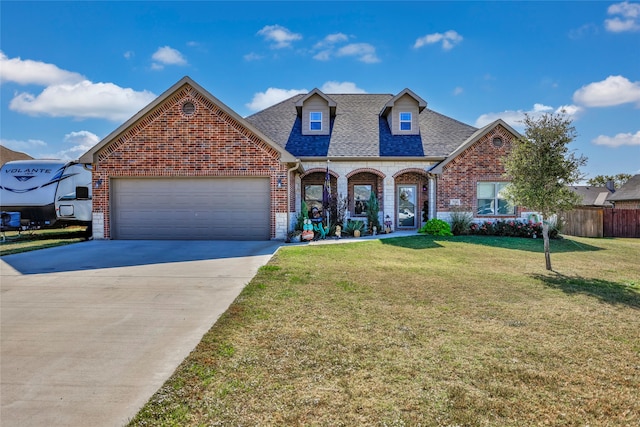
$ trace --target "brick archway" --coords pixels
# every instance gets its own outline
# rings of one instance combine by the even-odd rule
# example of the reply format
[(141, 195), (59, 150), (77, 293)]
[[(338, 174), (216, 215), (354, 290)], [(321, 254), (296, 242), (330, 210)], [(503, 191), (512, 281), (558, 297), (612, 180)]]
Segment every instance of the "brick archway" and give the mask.
[[(303, 179), (309, 175), (320, 172), (324, 174), (326, 174), (326, 168), (314, 168), (306, 171), (301, 175), (302, 180)], [(329, 168), (329, 173), (332, 177), (337, 179), (340, 175), (334, 171), (330, 169)]]
[(376, 175), (382, 179), (383, 179), (387, 176), (386, 175), (380, 171), (376, 169), (370, 168), (359, 168), (348, 173), (346, 176), (349, 179), (354, 176), (361, 173), (370, 173)]
[(380, 211), (384, 211), (383, 200), (384, 182), (385, 174), (373, 168), (361, 168), (351, 172), (346, 175), (348, 179), (348, 209), (352, 217), (364, 217), (363, 211), (368, 201), (366, 196), (363, 197), (357, 190), (370, 186), (370, 190), (376, 195)]
[[(428, 174), (424, 169), (416, 168), (408, 168), (398, 172), (393, 175), (394, 181), (394, 198), (396, 202), (395, 222), (398, 228), (415, 229), (421, 226), (423, 219), (423, 214), (428, 211), (428, 205), (429, 201), (428, 196)], [(416, 191), (415, 200), (414, 225), (402, 225), (406, 218), (401, 218), (407, 212), (401, 212), (402, 208), (400, 198), (399, 189), (403, 186), (415, 187)]]

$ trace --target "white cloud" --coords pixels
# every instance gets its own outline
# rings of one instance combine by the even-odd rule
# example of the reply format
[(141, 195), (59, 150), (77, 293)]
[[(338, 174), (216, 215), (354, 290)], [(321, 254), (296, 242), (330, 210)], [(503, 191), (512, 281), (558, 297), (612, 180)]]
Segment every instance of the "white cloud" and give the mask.
[(358, 43), (344, 44), (354, 36), (349, 36), (343, 33), (336, 33), (328, 35), (322, 40), (314, 45), (313, 50), (318, 52), (312, 58), (322, 61), (327, 61), (335, 57), (354, 57), (359, 61), (366, 63), (376, 63), (380, 61), (376, 53), (376, 48), (372, 45), (368, 43)]
[(251, 61), (255, 61), (263, 59), (263, 56), (253, 52), (249, 52), (251, 53), (246, 54), (243, 56), (244, 60), (249, 62)]
[(568, 37), (573, 40), (577, 40), (587, 36), (591, 34), (598, 34), (599, 30), (598, 26), (592, 23), (588, 23), (581, 26), (577, 28), (569, 30)]
[(82, 154), (86, 152), (98, 143), (100, 139), (98, 136), (89, 131), (83, 130), (82, 131), (72, 132), (65, 135), (63, 141), (64, 143), (73, 145), (70, 148), (60, 151), (53, 156), (65, 160), (78, 159)]
[(348, 41), (349, 37), (342, 33), (336, 33), (328, 35), (322, 40), (314, 45), (314, 49), (322, 49), (333, 46), (336, 44)]
[(333, 53), (333, 49), (326, 49), (320, 51), (312, 57), (314, 59), (322, 61), (327, 61), (331, 59)]
[(68, 160), (75, 160), (99, 142), (100, 138), (91, 132), (82, 129), (82, 131), (72, 132), (65, 135), (63, 139), (64, 143), (71, 146), (69, 148), (65, 148), (55, 153), (50, 153), (46, 152), (48, 145), (45, 141), (35, 139), (23, 140), (13, 140), (1, 139), (0, 144), (15, 151), (23, 152), (28, 154), (35, 158), (40, 158)]
[(28, 153), (33, 151), (35, 149), (39, 149), (47, 146), (47, 143), (44, 141), (36, 139), (21, 140), (7, 139), (0, 139), (0, 145), (15, 151)]
[(417, 39), (414, 45), (414, 48), (420, 48), (426, 45), (431, 44), (442, 42), (442, 46), (443, 50), (450, 50), (462, 41), (463, 37), (454, 30), (450, 30), (443, 33), (435, 33), (426, 35)]
[(640, 130), (634, 134), (630, 133), (620, 133), (612, 137), (601, 135), (594, 139), (592, 142), (597, 145), (603, 145), (613, 147), (617, 147), (625, 145), (632, 146), (640, 146)]
[(126, 59), (130, 59), (134, 57), (135, 56), (135, 52), (133, 51), (126, 51), (123, 55)]
[(1, 50), (0, 52), (0, 82), (12, 82), (24, 85), (28, 85), (32, 84), (44, 86), (63, 83), (75, 83), (83, 80), (84, 78), (81, 74), (61, 69), (55, 65), (43, 62), (30, 60), (23, 60), (19, 57), (9, 59)]
[(373, 45), (366, 43), (354, 43), (343, 46), (336, 51), (336, 56), (341, 57), (348, 56), (352, 56), (356, 57), (359, 61), (367, 63), (376, 63), (381, 61), (377, 56), (375, 47)]
[(46, 86), (42, 92), (36, 95), (28, 92), (17, 93), (9, 104), (9, 108), (14, 111), (35, 116), (66, 117), (72, 117), (77, 119), (92, 118), (100, 118), (118, 121), (127, 119), (154, 99), (156, 95), (147, 91), (135, 91), (129, 88), (122, 88), (112, 83), (94, 83), (88, 80), (78, 73), (63, 70), (55, 65), (37, 61), (14, 58), (10, 59), (0, 51), (0, 71), (2, 81), (12, 82), (20, 84), (32, 84)]
[(279, 102), (301, 93), (307, 93), (308, 89), (291, 89), (269, 88), (264, 92), (255, 93), (251, 102), (245, 105), (247, 108), (253, 111), (259, 111), (271, 106)]
[(535, 103), (533, 107), (533, 113), (543, 113), (553, 111), (553, 107), (538, 103)]
[(126, 120), (154, 99), (156, 95), (148, 91), (139, 92), (129, 88), (122, 88), (112, 83), (95, 83), (85, 80), (74, 84), (60, 84), (47, 87), (37, 96), (24, 92), (17, 95), (12, 99), (9, 105), (10, 109), (17, 112), (37, 116), (66, 117), (73, 117), (77, 119), (94, 118), (99, 118), (117, 121)]
[(313, 50), (320, 50), (312, 57), (317, 60), (324, 61), (330, 60), (335, 53), (335, 45), (348, 41), (349, 38), (350, 37), (342, 33), (336, 33), (328, 35), (322, 40), (314, 45)]
[(458, 86), (453, 91), (453, 95), (456, 96), (461, 95), (464, 91), (464, 89), (462, 87)]
[(496, 113), (494, 112), (483, 114), (476, 119), (475, 126), (480, 128), (489, 124), (498, 119), (502, 119), (511, 126), (518, 130), (524, 129), (524, 123), (525, 115), (528, 115), (533, 118), (537, 118), (547, 113), (564, 114), (575, 117), (582, 111), (582, 108), (574, 105), (567, 105), (556, 108), (539, 103), (535, 103), (531, 109), (527, 111), (523, 110), (508, 110)]
[(324, 83), (320, 90), (325, 93), (330, 94), (357, 94), (366, 93), (365, 89), (358, 88), (355, 83), (351, 82), (345, 82), (329, 81)]
[(74, 144), (74, 146), (81, 147), (84, 151), (88, 150), (99, 142), (100, 138), (96, 135), (89, 131), (83, 130), (81, 131), (71, 132), (65, 135), (64, 142), (67, 143)]
[(556, 115), (561, 113), (574, 117), (578, 116), (584, 110), (582, 107), (571, 104), (572, 105), (565, 105), (558, 107), (555, 111)]
[(290, 47), (293, 42), (302, 39), (302, 34), (294, 33), (288, 29), (279, 25), (267, 25), (257, 32), (257, 34), (263, 36), (265, 40), (273, 42), (271, 46), (274, 49), (278, 49)]
[[(244, 105), (252, 111), (259, 111), (269, 107), (298, 94), (304, 93), (305, 94), (310, 91), (307, 89), (291, 89), (269, 88), (264, 92), (255, 93), (250, 103)], [(341, 93), (339, 94), (350, 93), (366, 93), (366, 91), (360, 88), (353, 82), (348, 82), (326, 81), (319, 90), (325, 93), (330, 94)]]
[(640, 3), (630, 3), (626, 1), (609, 6), (607, 11), (608, 15), (614, 16), (613, 18), (605, 20), (605, 27), (608, 31), (613, 32), (640, 31)]
[(157, 49), (157, 51), (152, 55), (152, 59), (155, 61), (152, 65), (152, 69), (158, 70), (163, 68), (165, 64), (166, 65), (176, 65), (183, 66), (188, 64), (181, 52), (168, 46), (164, 46)]
[(627, 103), (635, 103), (640, 106), (640, 82), (632, 82), (622, 76), (609, 76), (604, 80), (599, 82), (591, 83), (579, 89), (574, 93), (573, 98), (574, 102), (590, 107), (603, 107), (619, 105)]

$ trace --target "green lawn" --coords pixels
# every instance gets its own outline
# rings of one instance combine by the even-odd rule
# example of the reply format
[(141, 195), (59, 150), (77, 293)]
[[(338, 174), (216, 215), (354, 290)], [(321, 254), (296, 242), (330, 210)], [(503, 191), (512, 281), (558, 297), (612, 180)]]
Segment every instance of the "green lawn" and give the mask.
[(74, 226), (64, 228), (57, 228), (26, 231), (19, 233), (16, 231), (9, 231), (5, 233), (5, 240), (0, 243), (0, 256), (30, 251), (80, 242), (86, 240), (86, 227)]
[(418, 236), (350, 244), (285, 247), (262, 269), (169, 380), (137, 415), (130, 425), (256, 426), (270, 425), (354, 426), (358, 425), (407, 426), (639, 425), (640, 413), (640, 239), (594, 239), (568, 238), (550, 243), (555, 273), (546, 272), (541, 240), (471, 236), (444, 238)]

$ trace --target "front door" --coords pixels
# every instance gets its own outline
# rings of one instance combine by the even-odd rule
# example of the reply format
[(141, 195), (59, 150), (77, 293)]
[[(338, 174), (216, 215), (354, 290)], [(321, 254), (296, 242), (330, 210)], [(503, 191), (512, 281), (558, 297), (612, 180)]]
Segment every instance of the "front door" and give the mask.
[(415, 228), (417, 223), (416, 215), (417, 213), (416, 205), (417, 187), (414, 185), (400, 185), (397, 192), (398, 198), (397, 203), (398, 209), (397, 213), (398, 223), (398, 227)]

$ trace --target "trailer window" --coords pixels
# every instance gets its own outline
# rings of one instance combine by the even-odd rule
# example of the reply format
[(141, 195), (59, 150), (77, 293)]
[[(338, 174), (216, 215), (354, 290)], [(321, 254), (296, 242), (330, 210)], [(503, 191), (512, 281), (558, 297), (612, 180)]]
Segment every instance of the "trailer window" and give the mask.
[(84, 186), (77, 186), (76, 189), (76, 199), (89, 199), (89, 191), (88, 187)]

